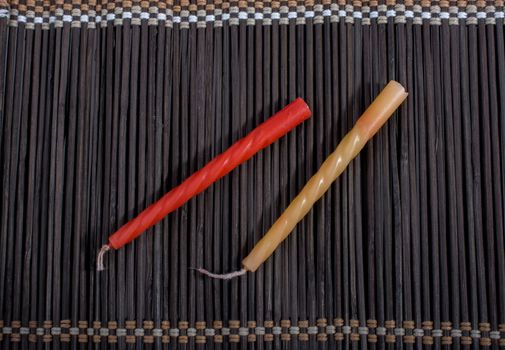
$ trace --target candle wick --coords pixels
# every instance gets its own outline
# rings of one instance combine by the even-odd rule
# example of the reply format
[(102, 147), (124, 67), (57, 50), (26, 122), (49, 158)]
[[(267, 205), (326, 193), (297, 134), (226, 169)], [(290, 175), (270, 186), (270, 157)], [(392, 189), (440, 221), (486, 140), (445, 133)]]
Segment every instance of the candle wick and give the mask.
[(103, 260), (104, 258), (105, 253), (110, 250), (110, 246), (107, 244), (102, 246), (97, 256), (97, 271), (102, 271), (105, 269)]
[(234, 271), (229, 273), (223, 274), (217, 274), (210, 272), (207, 270), (203, 268), (190, 268), (191, 270), (195, 270), (202, 274), (215, 279), (230, 280), (230, 279), (244, 275), (247, 271), (246, 269), (242, 269), (238, 271)]

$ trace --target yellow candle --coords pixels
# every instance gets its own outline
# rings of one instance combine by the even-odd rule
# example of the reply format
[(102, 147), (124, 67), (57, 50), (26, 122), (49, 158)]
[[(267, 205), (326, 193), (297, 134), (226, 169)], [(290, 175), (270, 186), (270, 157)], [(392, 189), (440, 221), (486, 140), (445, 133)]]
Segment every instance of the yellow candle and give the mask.
[(242, 262), (243, 270), (254, 272), (274, 251), (277, 247), (292, 231), (296, 225), (307, 214), (314, 204), (327, 190), (330, 186), (345, 169), (351, 160), (355, 158), (368, 141), (382, 126), (407, 97), (404, 87), (396, 81), (390, 81), (356, 123), (353, 129), (347, 134), (334, 151), (324, 162), (318, 171), (308, 182), (302, 190), (259, 242), (255, 246), (248, 256)]

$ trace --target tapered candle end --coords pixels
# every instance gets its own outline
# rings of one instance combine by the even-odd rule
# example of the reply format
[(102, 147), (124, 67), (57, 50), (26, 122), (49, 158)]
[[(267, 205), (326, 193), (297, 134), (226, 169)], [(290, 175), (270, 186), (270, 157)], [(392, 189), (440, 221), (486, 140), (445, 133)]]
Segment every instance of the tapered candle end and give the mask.
[(214, 279), (229, 280), (233, 278), (241, 276), (245, 274), (246, 274), (247, 270), (245, 269), (241, 269), (241, 270), (228, 273), (224, 274), (216, 274), (212, 273), (205, 269), (201, 268), (190, 268), (191, 270), (195, 270), (202, 274)]
[(102, 271), (105, 269), (104, 264), (104, 257), (105, 253), (111, 249), (109, 245), (107, 244), (103, 246), (102, 246), (97, 256), (97, 271)]
[(408, 94), (403, 86), (399, 83), (393, 80), (391, 80), (384, 88), (373, 102), (362, 115), (356, 123), (356, 127), (360, 129), (362, 134), (368, 139), (374, 136), (378, 131), (382, 127), (395, 111), (402, 102), (407, 98)]

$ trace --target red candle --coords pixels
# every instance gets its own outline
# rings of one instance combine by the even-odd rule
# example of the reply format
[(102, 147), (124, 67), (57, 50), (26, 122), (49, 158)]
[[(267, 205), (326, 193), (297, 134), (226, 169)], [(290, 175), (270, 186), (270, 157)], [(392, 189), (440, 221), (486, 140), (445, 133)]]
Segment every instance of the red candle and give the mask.
[(188, 178), (182, 183), (167, 193), (155, 203), (151, 205), (109, 237), (109, 243), (102, 248), (98, 257), (98, 269), (102, 268), (103, 253), (111, 248), (117, 249), (133, 240), (168, 214), (181, 206), (191, 198), (204, 190), (213, 183), (250, 158), (259, 151), (272, 143), (302, 122), (310, 117), (311, 113), (309, 107), (302, 99), (298, 98), (252, 131), (245, 137), (239, 140), (227, 150), (213, 159), (208, 164)]

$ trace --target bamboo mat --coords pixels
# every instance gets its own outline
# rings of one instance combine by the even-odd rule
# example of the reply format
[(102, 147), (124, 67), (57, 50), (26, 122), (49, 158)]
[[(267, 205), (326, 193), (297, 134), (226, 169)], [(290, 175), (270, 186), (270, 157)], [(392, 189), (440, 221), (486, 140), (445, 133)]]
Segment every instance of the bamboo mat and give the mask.
[[(0, 229), (0, 349), (92, 348), (96, 349), (205, 348), (364, 349), (440, 347), (472, 348), (505, 346), (505, 235), (504, 231), (505, 141), (505, 68), (504, 1), (339, 1), (189, 2), (155, 1), (0, 1), (0, 155), (2, 187)], [(190, 267), (203, 267), (219, 273), (239, 269), (241, 261), (390, 78), (402, 82), (410, 93), (407, 101), (275, 253), (256, 273), (230, 281), (215, 281), (196, 274)], [(169, 216), (130, 245), (106, 255), (106, 271), (95, 272), (96, 253), (109, 234), (297, 96), (305, 98), (313, 112), (313, 117)]]

